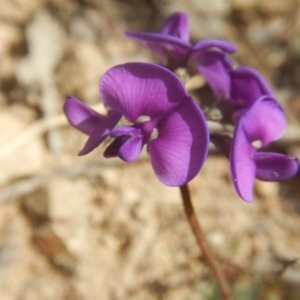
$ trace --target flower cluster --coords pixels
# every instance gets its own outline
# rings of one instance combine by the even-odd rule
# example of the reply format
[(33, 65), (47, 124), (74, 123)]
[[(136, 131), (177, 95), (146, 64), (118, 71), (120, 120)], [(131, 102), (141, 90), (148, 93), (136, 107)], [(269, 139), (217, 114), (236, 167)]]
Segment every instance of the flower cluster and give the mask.
[[(100, 115), (73, 96), (68, 97), (64, 106), (65, 113), (71, 125), (89, 137), (79, 155), (88, 154), (109, 137), (113, 139), (104, 152), (105, 157), (118, 157), (127, 162), (133, 162), (138, 158), (144, 146), (147, 146), (154, 172), (160, 181), (169, 186), (181, 186), (193, 179), (199, 172), (206, 158), (210, 140), (230, 160), (230, 168), (234, 186), (239, 196), (247, 202), (251, 202), (253, 197), (252, 192), (255, 178), (267, 181), (282, 181), (297, 174), (299, 163), (296, 157), (271, 152), (259, 151), (259, 149), (280, 138), (284, 133), (286, 122), (285, 114), (265, 79), (256, 71), (247, 67), (234, 68), (232, 61), (228, 55), (236, 51), (236, 47), (227, 41), (219, 40), (204, 40), (192, 45), (189, 41), (188, 20), (186, 14), (177, 12), (168, 18), (159, 33), (125, 31), (127, 36), (143, 43), (164, 60), (165, 67), (147, 63), (128, 63), (116, 66), (106, 72), (100, 82), (100, 96), (108, 112), (107, 115)], [(210, 107), (219, 112), (218, 121), (222, 130), (210, 133), (207, 124), (210, 114), (204, 114), (199, 105), (188, 93), (183, 84), (173, 72), (178, 68), (187, 68), (191, 65), (203, 75), (211, 89), (214, 97)], [(122, 118), (127, 119), (127, 126), (117, 126)], [(234, 128), (231, 132), (227, 127)]]
[[(88, 140), (79, 154), (84, 155), (92, 151), (109, 136), (115, 139), (106, 149), (103, 156), (110, 157), (117, 156), (127, 162), (133, 162), (138, 158), (144, 145), (148, 146), (152, 166), (158, 178), (165, 184), (171, 186), (179, 186), (186, 183), (196, 176), (204, 162), (207, 154), (207, 147), (209, 140), (208, 129), (203, 113), (195, 102), (187, 93), (183, 85), (174, 74), (165, 68), (157, 65), (144, 63), (128, 63), (123, 65), (115, 66), (104, 75), (100, 83), (100, 95), (109, 112), (106, 116), (99, 115), (74, 97), (69, 97), (63, 107), (71, 125), (89, 136)], [(126, 118), (132, 125), (115, 127), (122, 117)]]

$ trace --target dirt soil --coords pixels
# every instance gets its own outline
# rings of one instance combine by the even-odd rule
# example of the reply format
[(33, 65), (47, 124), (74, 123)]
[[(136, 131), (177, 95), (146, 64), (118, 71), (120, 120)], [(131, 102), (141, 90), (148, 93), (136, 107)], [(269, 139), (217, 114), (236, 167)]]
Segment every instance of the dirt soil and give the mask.
[[(284, 139), (271, 145), (274, 150), (300, 157), (300, 0), (184, 0), (131, 0), (127, 1), (83, 0), (0, 0), (0, 257), (0, 300), (125, 300), (130, 299), (195, 300), (218, 299), (215, 282), (195, 242), (185, 217), (178, 189), (164, 186), (155, 176), (146, 153), (135, 163), (127, 164), (117, 159), (102, 158), (103, 146), (84, 158), (76, 156), (86, 137), (69, 126), (62, 112), (62, 106), (66, 97), (71, 94), (94, 106), (100, 113), (104, 109), (98, 94), (98, 83), (104, 72), (114, 65), (131, 61), (158, 62), (156, 58), (142, 45), (125, 37), (123, 33), (125, 29), (158, 31), (164, 20), (171, 12), (184, 11), (189, 15), (192, 41), (208, 38), (223, 38), (235, 43), (239, 49), (233, 58), (236, 65), (247, 65), (261, 71), (274, 88), (278, 100), (286, 110), (288, 125)], [(231, 183), (228, 161), (211, 147), (211, 153), (199, 175), (191, 182), (190, 186), (197, 214), (207, 238), (223, 268), (237, 300), (265, 299), (269, 300), (300, 299), (300, 174), (290, 181), (283, 183), (257, 182), (255, 188), (255, 202), (248, 204), (239, 199)]]

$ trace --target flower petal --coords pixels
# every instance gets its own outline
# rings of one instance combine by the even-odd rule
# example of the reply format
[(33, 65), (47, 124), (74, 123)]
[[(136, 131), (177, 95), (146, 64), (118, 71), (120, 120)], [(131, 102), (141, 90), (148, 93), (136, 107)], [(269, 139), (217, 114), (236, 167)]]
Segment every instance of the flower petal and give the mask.
[(164, 34), (178, 37), (188, 42), (189, 42), (189, 33), (188, 18), (186, 14), (185, 13), (175, 12), (177, 13), (173, 13), (170, 17), (168, 17), (163, 26), (160, 33)]
[(121, 114), (115, 111), (109, 113), (104, 119), (95, 126), (88, 139), (82, 150), (79, 153), (80, 156), (88, 154), (101, 144), (108, 136), (109, 135), (111, 130), (115, 127), (121, 118), (122, 116)]
[(226, 100), (229, 98), (231, 85), (229, 73), (232, 67), (232, 63), (228, 57), (224, 53), (215, 51), (208, 51), (203, 53), (199, 57), (197, 61), (197, 68), (200, 73), (205, 77), (213, 92), (217, 100)]
[[(286, 122), (284, 113), (280, 105), (272, 98), (268, 96), (263, 96), (257, 100), (254, 104), (241, 118), (235, 130), (230, 157), (231, 173), (234, 185), (240, 197), (248, 202), (252, 202), (252, 191), (257, 171), (256, 162), (254, 159), (255, 155), (258, 155), (252, 143), (258, 140), (262, 143), (263, 146), (267, 145), (268, 143), (281, 137), (284, 131)], [(261, 170), (258, 174), (263, 174)]]
[(125, 135), (127, 134), (116, 137), (108, 146), (107, 146), (103, 153), (103, 156), (106, 158), (110, 158), (119, 156), (119, 150), (122, 145), (128, 140), (130, 139), (130, 135)]
[(193, 48), (193, 52), (192, 57), (194, 57), (203, 52), (204, 51), (210, 50), (214, 48), (226, 53), (231, 54), (229, 53), (233, 53), (237, 51), (237, 47), (233, 44), (224, 40), (214, 39), (205, 39), (207, 40), (202, 40), (195, 44)]
[(178, 37), (160, 33), (144, 32), (139, 32), (125, 31), (125, 35), (130, 38), (134, 39), (143, 43), (159, 56), (166, 60), (170, 57), (179, 64), (184, 65), (189, 54), (192, 49), (192, 45), (188, 42)]
[(239, 67), (231, 72), (230, 77), (231, 75), (231, 87), (232, 85), (231, 94), (232, 100), (235, 102), (233, 103), (243, 107), (250, 107), (258, 99), (262, 96), (267, 95), (273, 97), (275, 97), (273, 92), (271, 88), (262, 75), (257, 71), (251, 68), (245, 67)]
[(95, 127), (103, 122), (104, 116), (100, 115), (95, 111), (87, 106), (82, 102), (73, 96), (69, 96), (66, 100), (64, 106), (64, 110), (65, 114), (68, 119), (69, 123), (74, 127), (80, 131), (88, 135), (91, 134)]
[(285, 130), (286, 122), (285, 114), (282, 108), (278, 102), (274, 98), (267, 96), (263, 96), (257, 100), (249, 110), (248, 109), (241, 119), (243, 129), (246, 135), (249, 142), (260, 141), (264, 147), (271, 142), (280, 138), (281, 138)]
[(129, 139), (120, 147), (119, 152), (119, 157), (123, 160), (127, 162), (132, 162), (136, 160), (139, 156), (142, 150), (143, 145), (142, 142), (142, 135), (138, 135), (140, 136), (134, 136)]
[(295, 175), (298, 171), (299, 167), (299, 162), (297, 158), (293, 156), (290, 156), (282, 154), (265, 152), (255, 152), (254, 159), (256, 163), (257, 169), (256, 174), (256, 178), (266, 181), (281, 181), (289, 179)]
[(243, 125), (241, 120), (234, 132), (234, 136), (231, 148), (230, 159), (230, 167), (231, 175), (233, 182), (235, 188), (239, 196), (247, 202), (253, 202), (253, 197), (252, 192), (255, 179), (256, 171), (256, 166), (254, 161), (252, 157), (254, 152), (256, 151), (254, 147), (249, 142), (245, 133), (243, 129)]
[(131, 126), (124, 126), (113, 129), (110, 135), (117, 138), (104, 150), (104, 157), (108, 158), (113, 157), (119, 156), (123, 160), (127, 162), (132, 162), (136, 160), (139, 156), (142, 150), (143, 145), (142, 140), (143, 142), (143, 135), (140, 129), (135, 128)]
[(175, 108), (180, 102), (185, 101), (188, 97), (187, 93), (184, 87), (177, 77), (170, 71), (160, 66), (146, 63), (129, 63), (116, 66), (106, 72), (101, 81), (100, 86), (100, 90), (104, 103), (108, 106), (122, 114), (130, 121), (133, 122), (140, 116), (148, 116), (151, 118), (158, 118)]
[(167, 117), (162, 120), (157, 126), (158, 132), (158, 137), (148, 143), (148, 147), (151, 158), (151, 162), (153, 169), (160, 181), (169, 186), (180, 186), (188, 182), (194, 178), (200, 170), (207, 155), (209, 140), (209, 136), (206, 121), (200, 109), (190, 97)]
[(118, 127), (117, 127), (111, 130), (110, 136), (114, 138), (124, 135), (132, 133), (136, 131), (137, 129), (135, 127), (131, 126), (120, 126)]

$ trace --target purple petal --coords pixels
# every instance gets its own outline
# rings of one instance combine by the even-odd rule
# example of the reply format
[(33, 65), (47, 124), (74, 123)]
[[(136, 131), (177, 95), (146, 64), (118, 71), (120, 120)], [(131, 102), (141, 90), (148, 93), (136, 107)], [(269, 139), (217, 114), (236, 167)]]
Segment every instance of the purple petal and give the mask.
[(186, 14), (184, 13), (177, 12), (173, 14), (172, 14), (165, 22), (161, 30), (161, 33), (164, 34), (178, 37), (188, 42), (189, 40), (189, 33), (188, 18)]
[(142, 135), (138, 136), (131, 137), (130, 139), (129, 139), (120, 147), (119, 152), (119, 157), (122, 159), (127, 162), (132, 162), (136, 160), (139, 156), (142, 150), (143, 145), (142, 142)]
[(215, 96), (218, 100), (223, 100), (228, 99), (230, 95), (231, 83), (229, 73), (232, 67), (232, 63), (229, 59), (224, 53), (215, 51), (211, 51), (209, 52), (205, 52), (198, 58), (197, 63), (197, 68), (200, 73), (205, 77), (213, 92)]
[[(160, 33), (146, 32), (141, 32), (125, 31), (126, 36), (134, 39), (144, 43), (148, 46), (148, 43), (166, 46), (168, 46), (181, 49), (181, 51), (188, 51), (192, 49), (192, 47), (190, 43), (178, 37)], [(159, 54), (165, 53), (165, 51), (159, 51), (158, 55)]]
[(65, 114), (68, 119), (69, 123), (74, 127), (85, 134), (90, 135), (96, 126), (102, 123), (104, 116), (102, 116), (87, 106), (82, 102), (73, 96), (69, 96), (66, 101), (64, 105), (64, 110)]
[(119, 150), (122, 145), (128, 140), (131, 138), (130, 135), (125, 135), (127, 134), (119, 136), (112, 141), (107, 147), (104, 151), (103, 156), (106, 158), (110, 158), (119, 156)]
[(246, 135), (244, 131), (242, 122), (241, 121), (235, 129), (234, 136), (230, 156), (230, 167), (231, 175), (233, 182), (235, 188), (239, 196), (247, 202), (253, 202), (253, 187), (255, 179), (256, 171), (256, 166), (254, 161), (252, 157), (254, 152), (256, 151), (254, 147), (250, 144)]
[(135, 128), (131, 126), (122, 126), (124, 127), (119, 127), (112, 130), (111, 136), (115, 136), (117, 138), (104, 150), (104, 157), (109, 158), (118, 156), (122, 159), (127, 162), (132, 162), (136, 160), (140, 154), (143, 146), (142, 142), (143, 140), (143, 136), (141, 130)]
[(125, 31), (126, 36), (134, 39), (143, 43), (159, 56), (163, 58), (164, 60), (168, 60), (170, 57), (172, 61), (176, 61), (178, 65), (183, 65), (185, 64), (189, 54), (192, 49), (192, 45), (188, 42), (180, 38), (173, 36), (160, 33), (144, 32), (137, 32)]
[(192, 57), (194, 57), (198, 55), (200, 53), (214, 48), (226, 53), (233, 53), (237, 51), (237, 50), (236, 46), (231, 43), (224, 40), (214, 39), (206, 39), (208, 40), (204, 40), (200, 41), (194, 45)]
[(115, 127), (121, 118), (122, 116), (120, 113), (113, 111), (103, 119), (101, 123), (97, 124), (94, 128), (87, 141), (83, 148), (79, 153), (80, 156), (88, 154), (101, 144), (108, 136), (109, 135), (111, 130)]
[(158, 137), (150, 142), (148, 147), (151, 158), (151, 162), (153, 169), (160, 181), (169, 186), (180, 186), (188, 182), (194, 178), (200, 170), (207, 155), (209, 139), (206, 121), (200, 109), (190, 97), (167, 117), (162, 120), (157, 126), (158, 132)]
[(262, 96), (266, 95), (274, 97), (273, 91), (269, 85), (260, 73), (253, 69), (246, 67), (239, 67), (231, 72), (231, 79), (232, 85), (231, 96), (234, 103), (240, 106), (244, 106), (249, 107), (258, 99)]
[[(256, 141), (261, 141), (263, 146), (267, 145), (268, 143), (281, 137), (284, 131), (286, 122), (284, 113), (281, 107), (272, 97), (264, 96), (257, 100), (254, 104), (241, 118), (235, 130), (230, 157), (231, 173), (234, 185), (240, 197), (248, 202), (252, 202), (252, 192), (255, 178), (257, 174), (256, 167), (256, 162), (254, 159), (255, 156), (259, 157), (252, 143)], [(260, 168), (258, 175), (264, 173)], [(258, 162), (262, 164), (264, 162)]]
[(139, 116), (148, 116), (151, 118), (156, 118), (160, 117), (176, 107), (180, 102), (185, 101), (188, 97), (187, 93), (184, 87), (177, 77), (170, 71), (160, 66), (146, 63), (127, 63), (127, 64), (115, 66), (107, 72), (103, 77), (100, 84), (100, 93), (105, 104), (115, 110), (124, 115), (129, 121), (134, 122)]
[(286, 123), (285, 113), (279, 103), (275, 99), (268, 96), (264, 96), (257, 100), (251, 108), (242, 116), (241, 120), (243, 129), (248, 139), (249, 143), (256, 141), (262, 142), (262, 146), (266, 146), (268, 144), (272, 141), (277, 140), (284, 134)]
[(293, 156), (289, 156), (281, 154), (276, 153), (260, 152), (255, 152), (254, 158), (257, 168), (256, 174), (256, 178), (266, 181), (281, 181), (289, 179), (295, 175), (298, 171), (299, 166), (299, 162), (297, 158)]
[(135, 132), (137, 129), (135, 127), (129, 126), (119, 126), (121, 127), (117, 127), (111, 130), (110, 136), (115, 138), (116, 137), (117, 137), (128, 134)]

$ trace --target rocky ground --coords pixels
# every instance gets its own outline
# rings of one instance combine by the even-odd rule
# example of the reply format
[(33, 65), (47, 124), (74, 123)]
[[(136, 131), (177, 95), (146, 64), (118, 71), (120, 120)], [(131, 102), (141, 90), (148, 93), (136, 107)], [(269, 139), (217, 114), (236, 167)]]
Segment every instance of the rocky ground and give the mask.
[[(215, 38), (227, 39), (238, 45), (239, 51), (234, 57), (235, 65), (248, 65), (262, 72), (274, 88), (278, 99), (286, 110), (288, 126), (285, 138), (273, 145), (275, 150), (300, 156), (300, 0), (192, 0), (180, 1), (132, 0), (128, 1), (80, 0), (0, 0), (0, 280), (0, 300), (55, 300), (196, 299), (218, 299), (214, 280), (196, 245), (185, 218), (178, 189), (163, 186), (154, 175), (146, 155), (133, 164), (126, 164), (117, 159), (103, 160), (101, 147), (86, 157), (76, 157), (77, 153), (86, 138), (70, 127), (62, 113), (62, 106), (66, 96), (72, 94), (97, 108), (100, 112), (104, 109), (99, 103), (98, 82), (104, 72), (114, 65), (130, 61), (156, 61), (155, 57), (143, 46), (123, 36), (124, 29), (158, 31), (165, 17), (176, 11), (183, 11), (189, 14), (192, 39)], [(224, 269), (237, 300), (263, 299), (272, 300), (300, 298), (300, 175), (286, 184), (257, 182), (254, 203), (249, 205), (238, 198), (232, 186), (227, 160), (213, 150), (201, 172), (190, 184), (197, 214), (209, 241)]]

